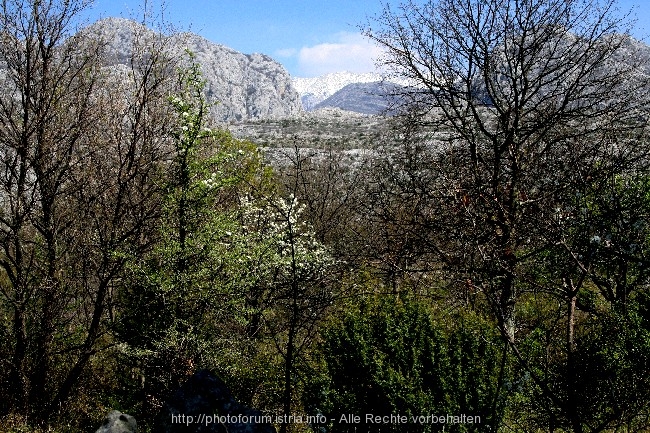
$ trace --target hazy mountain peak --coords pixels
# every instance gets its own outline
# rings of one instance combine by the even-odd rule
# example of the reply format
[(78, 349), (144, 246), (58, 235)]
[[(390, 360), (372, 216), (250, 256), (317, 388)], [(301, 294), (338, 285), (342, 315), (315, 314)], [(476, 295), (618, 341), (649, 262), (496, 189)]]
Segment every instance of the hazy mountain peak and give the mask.
[[(362, 95), (364, 90), (368, 90), (372, 93), (375, 100), (372, 104), (380, 103), (377, 99), (377, 90), (382, 88), (383, 84), (388, 84), (400, 86), (411, 86), (405, 78), (401, 80), (393, 77), (387, 77), (377, 73), (354, 73), (345, 71), (341, 72), (330, 73), (317, 77), (307, 78), (293, 77), (293, 84), (300, 95), (303, 108), (307, 111), (322, 107), (320, 104), (345, 88), (350, 85), (368, 85), (360, 87), (350, 88), (346, 100), (352, 98), (352, 92), (358, 95)], [(359, 112), (369, 114), (368, 106)], [(369, 101), (364, 101), (362, 105), (366, 104)], [(377, 112), (373, 108), (372, 113)], [(348, 110), (351, 108), (343, 108)]]
[(374, 73), (354, 73), (345, 71), (341, 72), (329, 73), (318, 77), (306, 78), (293, 77), (293, 85), (300, 95), (302, 103), (304, 109), (309, 110), (313, 109), (315, 106), (346, 86), (355, 83), (367, 83), (381, 81), (382, 79), (381, 75)]

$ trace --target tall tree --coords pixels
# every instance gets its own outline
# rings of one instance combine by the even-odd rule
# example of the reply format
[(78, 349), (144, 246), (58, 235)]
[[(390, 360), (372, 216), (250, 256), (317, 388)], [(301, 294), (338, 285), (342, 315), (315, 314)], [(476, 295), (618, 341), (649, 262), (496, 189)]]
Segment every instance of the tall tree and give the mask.
[[(577, 320), (576, 297), (588, 280), (572, 271), (581, 266), (579, 251), (564, 241), (575, 226), (575, 216), (585, 208), (576, 205), (577, 198), (595, 194), (615, 178), (647, 171), (647, 146), (644, 138), (647, 114), (647, 78), (640, 70), (639, 45), (626, 34), (625, 19), (615, 15), (615, 1), (495, 0), (473, 0), (469, 1), (433, 0), (420, 4), (411, 1), (395, 10), (388, 7), (365, 32), (387, 51), (383, 63), (395, 74), (412, 81), (400, 93), (404, 117), (408, 125), (403, 136), (413, 153), (423, 155), (430, 166), (418, 164), (418, 157), (402, 159), (404, 166), (388, 160), (397, 181), (389, 184), (393, 199), (414, 195), (405, 187), (418, 184), (417, 201), (404, 202), (413, 210), (404, 220), (412, 237), (421, 240), (459, 285), (485, 300), (510, 348), (537, 383), (552, 412), (576, 432), (587, 428), (587, 418), (578, 414), (574, 382), (574, 337)], [(547, 294), (562, 304), (566, 346), (562, 350), (566, 369), (562, 392), (551, 386), (552, 380), (536, 373), (519, 349), (529, 323), (517, 318), (518, 305), (527, 297)], [(542, 278), (538, 272), (552, 250), (566, 258), (560, 278)], [(430, 205), (414, 207), (415, 202)]]
[(146, 56), (132, 58), (130, 74), (121, 75), (104, 62), (104, 44), (102, 35), (83, 33), (74, 34), (74, 25), (90, 1), (31, 1), (7, 0), (1, 2), (0, 33), (0, 143), (2, 156), (0, 229), (1, 305), (12, 331), (7, 355), (10, 359), (3, 381), (7, 404), (2, 411), (14, 411), (45, 422), (53, 412), (60, 410), (74, 391), (91, 358), (106, 346), (102, 341), (108, 321), (112, 290), (126, 264), (123, 255), (126, 251), (146, 249), (152, 221), (159, 210), (152, 200), (156, 196), (154, 179), (164, 156), (165, 142), (156, 138), (156, 128), (165, 124), (165, 112), (156, 108), (166, 79), (159, 44), (151, 46)]
[(225, 131), (213, 129), (204, 92), (204, 80), (191, 52), (188, 61), (177, 70), (178, 87), (165, 101), (173, 112), (173, 121), (163, 133), (170, 146), (169, 159), (159, 174), (158, 182), (161, 186), (159, 226), (152, 237), (153, 248), (149, 251), (129, 254), (128, 274), (119, 287), (120, 310), (116, 314), (115, 328), (118, 339), (126, 344), (124, 361), (142, 376), (142, 387), (138, 390), (142, 413), (145, 418), (158, 411), (157, 405), (193, 371), (194, 367), (215, 368), (222, 353), (235, 351), (232, 346), (222, 345), (222, 341), (230, 337), (246, 315), (239, 308), (244, 302), (240, 296), (252, 272), (244, 268), (244, 257), (248, 257), (255, 248), (241, 232), (237, 209), (267, 177), (258, 152), (252, 143), (236, 139)]
[(66, 44), (71, 21), (85, 6), (85, 2), (36, 2), (2, 1), (2, 50), (3, 74), (1, 107), (2, 139), (4, 165), (2, 238), (3, 244), (3, 268), (9, 283), (3, 287), (5, 298), (13, 311), (13, 351), (10, 378), (13, 405), (24, 407), (28, 401), (40, 410), (47, 404), (47, 380), (53, 361), (52, 339), (57, 329), (59, 318), (69, 300), (65, 293), (63, 258), (66, 252), (61, 240), (71, 216), (63, 204), (72, 193), (73, 187), (69, 181), (83, 134), (89, 131), (98, 114), (91, 102), (92, 91), (97, 81), (98, 55), (99, 46), (92, 47), (84, 54), (78, 44)]
[(251, 324), (257, 324), (253, 329), (261, 334), (262, 338), (273, 341), (274, 350), (282, 359), (282, 386), (281, 409), (283, 417), (280, 432), (288, 432), (290, 417), (293, 413), (296, 394), (300, 381), (300, 370), (307, 352), (315, 338), (317, 326), (323, 319), (334, 298), (332, 275), (335, 270), (334, 262), (326, 248), (317, 239), (310, 225), (303, 218), (305, 206), (300, 204), (295, 196), (290, 195), (288, 199), (275, 198), (255, 204), (248, 204), (244, 209), (244, 233), (249, 243), (254, 245), (255, 257), (246, 256), (258, 266), (257, 276), (251, 285), (247, 305), (253, 313)]

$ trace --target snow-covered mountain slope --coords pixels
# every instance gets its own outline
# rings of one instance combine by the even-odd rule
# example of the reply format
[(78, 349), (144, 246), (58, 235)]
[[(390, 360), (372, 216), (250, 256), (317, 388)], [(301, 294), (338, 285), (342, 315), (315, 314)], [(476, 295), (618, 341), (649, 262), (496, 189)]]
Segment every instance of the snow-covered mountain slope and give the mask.
[(320, 102), (313, 109), (320, 110), (326, 107), (337, 108), (348, 111), (369, 115), (386, 114), (390, 114), (394, 104), (397, 100), (395, 95), (398, 95), (402, 87), (395, 83), (378, 81), (369, 83), (355, 83), (349, 84), (336, 92), (331, 96)]
[(359, 83), (369, 83), (382, 81), (382, 76), (374, 73), (365, 73), (361, 74), (349, 72), (337, 72), (323, 75), (318, 77), (308, 78), (303, 78), (293, 77), (293, 84), (294, 87), (300, 95), (304, 109), (309, 110), (314, 109), (317, 104), (328, 98), (341, 89), (350, 84)]

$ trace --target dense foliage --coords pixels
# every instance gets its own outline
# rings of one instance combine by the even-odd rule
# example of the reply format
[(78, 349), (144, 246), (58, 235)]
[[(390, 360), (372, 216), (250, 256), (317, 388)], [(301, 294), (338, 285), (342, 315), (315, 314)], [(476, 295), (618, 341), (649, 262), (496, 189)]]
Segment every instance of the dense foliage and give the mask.
[[(324, 364), (322, 383), (307, 396), (313, 409), (325, 413), (333, 431), (405, 431), (479, 431), (497, 428), (501, 423), (504, 405), (499, 388), (504, 381), (511, 380), (503, 356), (504, 346), (492, 328), (475, 317), (464, 317), (437, 310), (422, 301), (382, 296), (377, 299), (367, 299), (352, 310), (343, 313), (341, 318), (325, 327), (320, 351)], [(445, 414), (464, 415), (479, 418), (479, 422), (444, 426), (445, 422), (434, 421), (431, 417)], [(394, 415), (406, 416), (407, 422), (394, 424), (366, 420), (366, 414), (383, 417)], [(351, 414), (362, 414), (360, 425), (340, 421)]]
[(415, 83), (401, 90), (393, 118), (373, 118), (368, 153), (343, 151), (327, 139), (321, 149), (306, 149), (299, 137), (271, 145), (289, 150), (271, 167), (257, 143), (237, 138), (212, 122), (201, 71), (193, 55), (171, 58), (164, 37), (135, 35), (127, 68), (111, 66), (102, 34), (70, 34), (71, 26), (87, 1), (0, 1), (0, 319), (0, 431), (93, 431), (109, 408), (134, 414), (142, 431), (155, 431), (154, 419), (169, 395), (195, 371), (207, 367), (221, 376), (241, 402), (282, 417), (279, 431), (468, 431), (643, 431), (650, 428), (650, 181), (647, 127), (647, 82), (626, 36), (613, 36), (620, 23), (609, 14), (613, 2), (479, 0), (414, 2), (386, 11), (366, 33), (386, 48), (386, 64)]

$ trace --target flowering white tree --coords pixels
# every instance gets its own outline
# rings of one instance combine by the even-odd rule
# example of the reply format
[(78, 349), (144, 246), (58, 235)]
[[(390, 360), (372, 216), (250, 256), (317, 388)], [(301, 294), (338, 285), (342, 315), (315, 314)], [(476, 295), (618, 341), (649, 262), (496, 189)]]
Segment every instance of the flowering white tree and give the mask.
[(236, 259), (229, 237), (240, 228), (235, 216), (240, 195), (254, 187), (265, 176), (260, 157), (253, 144), (233, 138), (229, 133), (211, 127), (199, 66), (189, 54), (190, 65), (180, 71), (177, 93), (167, 101), (174, 115), (175, 123), (166, 131), (171, 153), (159, 176), (162, 198), (159, 230), (154, 248), (149, 254), (131, 257), (130, 275), (123, 282), (120, 296), (124, 304), (116, 321), (116, 330), (127, 360), (143, 377), (144, 388), (140, 392), (149, 396), (143, 403), (143, 412), (155, 411), (167, 392), (180, 384), (195, 366), (212, 367), (215, 354), (220, 348), (215, 343), (229, 318), (236, 311), (238, 280), (225, 278)]
[(331, 281), (335, 262), (325, 247), (317, 240), (312, 228), (303, 218), (304, 206), (292, 195), (285, 199), (272, 197), (260, 200), (245, 201), (241, 208), (241, 226), (239, 234), (232, 237), (233, 243), (238, 243), (242, 251), (237, 255), (241, 263), (237, 268), (240, 273), (236, 279), (243, 284), (243, 297), (247, 338), (270, 338), (283, 360), (282, 411), (284, 415), (290, 415), (292, 408), (293, 390), (295, 386), (297, 368), (301, 356), (314, 337), (317, 324), (322, 320), (325, 310), (331, 305), (333, 297)]

